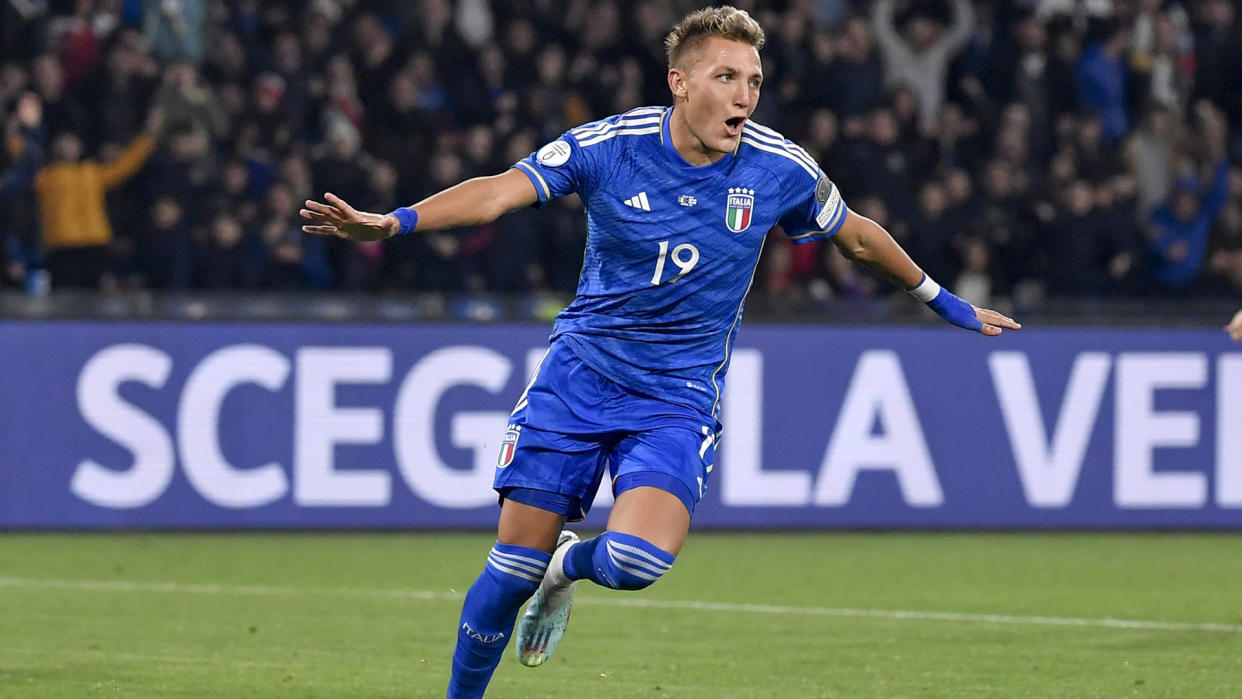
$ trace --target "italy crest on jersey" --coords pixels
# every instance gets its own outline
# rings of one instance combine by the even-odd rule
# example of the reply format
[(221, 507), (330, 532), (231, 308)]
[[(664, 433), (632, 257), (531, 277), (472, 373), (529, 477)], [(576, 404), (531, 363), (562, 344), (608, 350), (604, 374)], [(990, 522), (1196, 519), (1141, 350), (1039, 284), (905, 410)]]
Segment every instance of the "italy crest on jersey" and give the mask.
[(505, 468), (512, 462), (516, 448), (516, 444), (520, 436), (521, 426), (519, 425), (509, 424), (501, 444), (499, 453), (497, 459), (497, 464), (499, 468)]
[(748, 229), (751, 223), (754, 205), (754, 197), (755, 189), (739, 188), (729, 188), (727, 200), (726, 219), (727, 228), (734, 233), (740, 233)]

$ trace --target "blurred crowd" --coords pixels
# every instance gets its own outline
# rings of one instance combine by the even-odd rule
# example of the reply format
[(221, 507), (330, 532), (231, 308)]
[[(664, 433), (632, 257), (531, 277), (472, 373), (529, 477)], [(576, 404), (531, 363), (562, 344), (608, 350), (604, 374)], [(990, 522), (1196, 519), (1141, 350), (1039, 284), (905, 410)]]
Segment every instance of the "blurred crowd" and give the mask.
[[(302, 201), (330, 190), (363, 210), (388, 211), (472, 176), (498, 173), (570, 127), (641, 105), (669, 103), (662, 38), (674, 21), (698, 3), (607, 0), (0, 0), (0, 114), (6, 115), (0, 186), (1, 285), (34, 288), (169, 289), (325, 289), (568, 294), (575, 289), (585, 237), (583, 206), (573, 197), (478, 228), (415, 235), (378, 245), (302, 235), (297, 212)], [(754, 119), (783, 132), (814, 155), (854, 210), (882, 223), (930, 274), (976, 304), (1023, 306), (1047, 297), (1156, 296), (1242, 293), (1242, 128), (1242, 21), (1229, 0), (869, 0), (736, 1), (767, 29), (764, 93)], [(754, 294), (791, 304), (888, 294), (891, 289), (842, 259), (828, 243), (792, 246), (778, 231), (770, 235)]]

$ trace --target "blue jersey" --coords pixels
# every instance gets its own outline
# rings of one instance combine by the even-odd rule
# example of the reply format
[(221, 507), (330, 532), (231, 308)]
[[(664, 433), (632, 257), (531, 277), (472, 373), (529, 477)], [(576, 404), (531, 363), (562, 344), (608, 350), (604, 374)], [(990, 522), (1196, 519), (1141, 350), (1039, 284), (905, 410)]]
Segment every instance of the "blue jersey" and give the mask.
[(576, 128), (514, 165), (531, 179), (541, 203), (576, 191), (587, 211), (588, 235), (584, 263), (575, 300), (557, 316), (552, 339), (565, 344), (590, 367), (630, 390), (694, 408), (716, 419), (731, 348), (767, 231), (778, 223), (796, 243), (832, 236), (842, 224), (848, 212), (835, 187), (805, 151), (773, 130), (747, 121), (736, 151), (707, 166), (691, 166), (676, 152), (668, 129), (672, 107), (645, 107)]

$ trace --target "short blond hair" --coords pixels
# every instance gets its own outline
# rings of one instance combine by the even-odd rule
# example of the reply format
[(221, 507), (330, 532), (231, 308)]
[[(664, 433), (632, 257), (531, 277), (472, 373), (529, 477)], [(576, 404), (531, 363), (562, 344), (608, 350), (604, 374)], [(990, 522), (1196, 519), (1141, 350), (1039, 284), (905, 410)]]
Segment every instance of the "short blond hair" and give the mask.
[(745, 11), (730, 6), (704, 8), (689, 14), (675, 25), (665, 39), (665, 44), (669, 68), (678, 67), (684, 68), (686, 58), (694, 53), (708, 39), (715, 36), (748, 44), (759, 50), (764, 46), (765, 34), (759, 23)]

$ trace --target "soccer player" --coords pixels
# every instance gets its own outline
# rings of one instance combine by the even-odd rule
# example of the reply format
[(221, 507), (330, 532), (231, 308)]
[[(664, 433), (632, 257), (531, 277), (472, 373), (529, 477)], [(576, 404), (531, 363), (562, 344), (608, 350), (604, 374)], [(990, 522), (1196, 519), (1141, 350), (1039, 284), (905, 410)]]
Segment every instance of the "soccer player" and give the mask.
[[(575, 583), (585, 579), (613, 589), (636, 590), (649, 586), (670, 569), (686, 538), (694, 508), (707, 486), (720, 433), (720, 396), (743, 306), (767, 231), (778, 223), (797, 243), (830, 237), (842, 252), (901, 285), (951, 323), (990, 337), (1021, 326), (996, 311), (975, 308), (929, 279), (879, 225), (848, 210), (837, 190), (806, 152), (770, 129), (749, 121), (760, 93), (762, 29), (746, 12), (724, 6), (691, 13), (666, 38), (673, 107), (645, 107), (571, 130), (499, 175), (472, 179), (388, 214), (359, 212), (331, 193), (301, 210), (307, 232), (369, 241), (442, 228), (485, 224), (510, 211), (576, 192), (588, 210), (588, 243), (576, 299), (557, 317), (548, 350), (509, 419), (494, 482), (501, 504), (497, 540), (463, 604), (448, 697), (481, 697), (509, 640), (519, 609), (533, 595), (517, 631), (517, 657), (525, 665), (540, 665), (554, 652), (565, 630)], [(604, 534), (582, 542), (561, 527), (585, 516), (606, 469), (616, 498)]]

